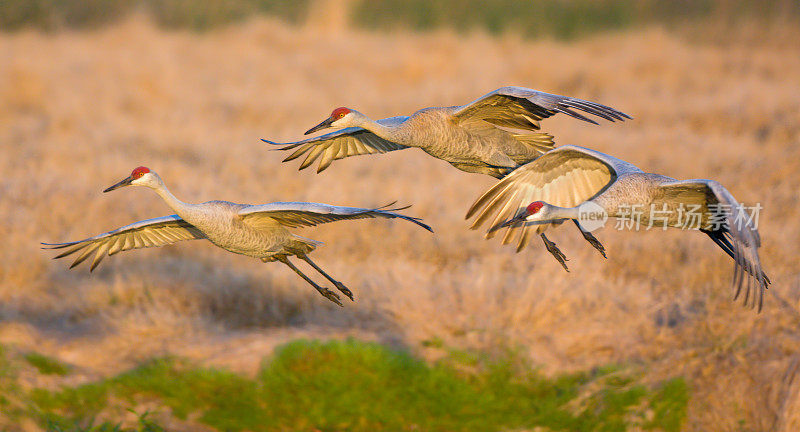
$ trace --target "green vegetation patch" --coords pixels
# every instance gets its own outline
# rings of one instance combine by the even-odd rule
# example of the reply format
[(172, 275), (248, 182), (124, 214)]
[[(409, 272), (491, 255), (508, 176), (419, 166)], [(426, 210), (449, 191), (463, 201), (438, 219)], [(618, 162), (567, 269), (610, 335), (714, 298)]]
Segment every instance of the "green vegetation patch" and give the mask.
[(689, 391), (686, 382), (682, 379), (675, 378), (663, 383), (657, 392), (653, 393), (650, 399), (650, 405), (654, 412), (653, 419), (644, 426), (649, 429), (660, 428), (666, 431), (679, 431), (681, 427), (682, 422), (685, 418), (689, 399)]
[(710, 19), (718, 21), (736, 21), (745, 18), (755, 18), (764, 20), (789, 19), (795, 20), (800, 17), (800, 3), (780, 0), (595, 0), (560, 0), (538, 1), (498, 0), (370, 0), (356, 2), (351, 20), (361, 26), (374, 29), (405, 28), (420, 30), (429, 30), (439, 28), (452, 28), (460, 31), (471, 30), (485, 30), (496, 35), (510, 30), (530, 37), (551, 36), (561, 39), (570, 39), (605, 31), (613, 31), (655, 23), (668, 25), (681, 24), (691, 21), (705, 24)]
[(166, 432), (167, 429), (150, 419), (150, 413), (146, 411), (140, 414), (135, 412), (137, 419), (136, 424), (131, 427), (123, 427), (120, 423), (106, 422), (93, 422), (95, 421), (69, 423), (59, 419), (45, 422), (44, 427), (49, 432)]
[(486, 30), (495, 35), (512, 29), (528, 36), (550, 35), (560, 38), (570, 38), (599, 31), (625, 28), (644, 18), (635, 0), (584, 0), (529, 2), (510, 0), (461, 0), (457, 1), (395, 0), (377, 1), (368, 1), (359, 2), (353, 13), (354, 21), (372, 29), (406, 27), (418, 30), (428, 30), (438, 28), (453, 28), (460, 31), (471, 30)]
[(22, 392), (18, 382), (18, 373), (17, 369), (12, 363), (4, 347), (0, 345), (0, 411), (6, 418), (4, 420), (0, 414), (0, 431), (4, 425), (3, 421), (9, 422), (16, 421), (22, 414), (22, 403), (19, 396)]
[[(549, 36), (565, 39), (649, 24), (684, 24), (688, 21), (704, 24), (710, 19), (718, 21), (734, 21), (749, 17), (770, 20), (797, 20), (800, 16), (800, 2), (781, 0), (567, 0), (531, 1), (505, 0), (358, 0), (353, 2), (328, 3), (326, 7), (349, 7), (350, 24), (355, 27), (382, 30), (401, 28), (424, 30), (447, 28), (459, 30), (483, 30), (495, 34), (513, 30), (530, 37)], [(134, 11), (144, 11), (163, 27), (204, 30), (240, 21), (258, 15), (274, 16), (291, 23), (302, 23), (310, 13), (326, 13), (322, 8), (310, 9), (311, 0), (83, 0), (1, 0), (0, 5), (0, 30), (12, 30), (28, 27), (50, 30), (65, 28), (91, 28), (115, 22)]]
[(195, 30), (205, 30), (261, 14), (265, 15), (276, 16), (289, 22), (299, 22), (306, 16), (310, 0), (205, 0), (201, 1), (189, 0), (1, 0), (0, 5), (0, 30), (12, 30), (28, 27), (50, 30), (66, 28), (92, 28), (115, 22), (135, 11), (145, 11), (159, 24), (168, 28), (187, 28)]
[(686, 414), (688, 388), (680, 377), (652, 386), (640, 384), (638, 375), (626, 368), (608, 367), (581, 373), (545, 377), (512, 353), (494, 359), (477, 354), (466, 356), (461, 353), (431, 365), (407, 353), (376, 344), (351, 340), (322, 342), (301, 340), (280, 347), (271, 358), (265, 360), (259, 373), (252, 379), (225, 370), (201, 367), (177, 358), (156, 359), (115, 377), (98, 382), (52, 391), (42, 389), (31, 392), (28, 410), (40, 424), (65, 430), (98, 430), (94, 418), (108, 418), (144, 403), (164, 407), (158, 414), (203, 424), (224, 431), (340, 430), (363, 431), (386, 430), (470, 431), (529, 429), (539, 426), (554, 430), (612, 431), (633, 427), (678, 432)]
[(42, 375), (56, 375), (63, 376), (68, 374), (70, 370), (68, 366), (58, 360), (32, 351), (24, 356), (25, 360), (31, 365), (35, 367)]

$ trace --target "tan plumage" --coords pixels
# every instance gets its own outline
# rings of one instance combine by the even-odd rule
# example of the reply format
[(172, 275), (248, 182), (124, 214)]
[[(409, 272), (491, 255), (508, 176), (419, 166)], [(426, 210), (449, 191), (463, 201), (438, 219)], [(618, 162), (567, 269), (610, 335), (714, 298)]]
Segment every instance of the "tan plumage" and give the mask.
[[(616, 173), (605, 164), (597, 163), (595, 159), (581, 152), (567, 149), (563, 146), (561, 151), (548, 153), (537, 161), (511, 173), (482, 195), (469, 209), (466, 218), (470, 218), (482, 207), (486, 207), (474, 221), (471, 228), (476, 229), (491, 217), (492, 221), (489, 226), (493, 226), (516, 215), (519, 209), (535, 201), (542, 201), (563, 207), (573, 207), (594, 197), (616, 178)], [(509, 227), (502, 243), (507, 244), (512, 240), (513, 234), (519, 232), (518, 251), (523, 249), (529, 240), (528, 226), (517, 228)], [(547, 229), (547, 225), (540, 225), (534, 228), (537, 234), (542, 233)], [(487, 238), (493, 237), (495, 232), (487, 233)]]
[[(384, 153), (407, 148), (406, 146), (395, 143), (379, 137), (372, 132), (359, 128), (347, 128), (318, 137), (293, 143), (284, 144), (263, 140), (268, 143), (283, 146), (279, 150), (295, 150), (285, 158), (284, 162), (293, 160), (305, 154), (306, 156), (299, 168), (301, 170), (306, 168), (318, 159), (320, 160), (317, 171), (319, 173), (328, 167), (333, 161), (352, 156)], [(378, 120), (381, 124), (390, 125), (395, 125), (409, 118), (404, 116)]]
[[(644, 226), (686, 228), (686, 221), (681, 219), (680, 209), (691, 208), (702, 216), (697, 219), (698, 230), (707, 235), (736, 262), (733, 283), (737, 299), (747, 278), (744, 303), (748, 305), (753, 285), (754, 291), (751, 305), (761, 309), (764, 291), (770, 282), (762, 269), (758, 253), (760, 238), (753, 221), (737, 213), (741, 207), (729, 191), (716, 181), (701, 179), (679, 181), (659, 174), (645, 173), (629, 163), (599, 152), (575, 146), (561, 146), (511, 173), (478, 198), (468, 211), (466, 218), (476, 217), (471, 228), (476, 229), (489, 222), (487, 238), (491, 238), (499, 229), (507, 227), (503, 240), (504, 245), (517, 237), (517, 251), (522, 250), (528, 243), (530, 229), (542, 233), (551, 226), (570, 220), (577, 222), (581, 218), (580, 206), (588, 202), (596, 204), (606, 212), (609, 217), (627, 217), (626, 210), (635, 206), (655, 209), (661, 213), (643, 213), (638, 222)], [(540, 206), (531, 212), (528, 206), (537, 202)], [(714, 220), (721, 221), (720, 226), (715, 226)], [(725, 212), (726, 208), (733, 209), (732, 213)]]
[(289, 161), (306, 155), (299, 169), (304, 169), (319, 159), (318, 173), (325, 169), (335, 160), (357, 155), (382, 153), (413, 147), (419, 148), (432, 156), (446, 161), (464, 171), (485, 174), (499, 178), (553, 148), (552, 135), (540, 131), (540, 121), (557, 113), (564, 113), (578, 119), (597, 124), (594, 120), (582, 115), (579, 111), (611, 121), (628, 119), (628, 115), (603, 105), (569, 97), (550, 94), (519, 87), (502, 87), (466, 105), (460, 106), (424, 108), (409, 116), (400, 116), (373, 121), (357, 111), (344, 108), (337, 109), (329, 118), (307, 132), (307, 134), (327, 127), (344, 128), (338, 131), (294, 143), (279, 143), (263, 140), (270, 144), (280, 146), (278, 150), (293, 151), (284, 161)]
[(119, 252), (134, 249), (165, 246), (182, 240), (201, 239), (206, 238), (202, 232), (176, 215), (162, 217), (140, 221), (99, 235), (75, 242), (56, 244), (43, 244), (51, 249), (66, 249), (55, 257), (57, 259), (80, 252), (70, 267), (73, 268), (83, 262), (94, 253), (94, 257), (91, 264), (90, 270), (94, 270), (106, 256), (111, 256)]
[(370, 218), (404, 219), (430, 231), (429, 227), (416, 218), (396, 213), (408, 207), (393, 208), (385, 207), (372, 209), (334, 206), (325, 204), (298, 202), (278, 202), (260, 205), (237, 204), (225, 201), (211, 201), (199, 204), (188, 204), (177, 199), (168, 190), (159, 176), (140, 166), (127, 178), (106, 190), (110, 191), (122, 186), (133, 185), (152, 187), (177, 214), (137, 222), (102, 234), (78, 241), (52, 244), (42, 243), (48, 249), (64, 249), (55, 259), (77, 254), (71, 269), (93, 256), (90, 270), (94, 270), (104, 257), (113, 255), (121, 251), (141, 248), (162, 246), (184, 240), (205, 239), (228, 251), (258, 258), (265, 262), (280, 261), (288, 266), (327, 298), (341, 306), (341, 302), (335, 293), (316, 284), (289, 261), (288, 257), (295, 256), (307, 262), (346, 295), (353, 300), (352, 292), (341, 283), (333, 279), (309, 259), (307, 255), (320, 243), (288, 232), (288, 228), (296, 228), (343, 220)]

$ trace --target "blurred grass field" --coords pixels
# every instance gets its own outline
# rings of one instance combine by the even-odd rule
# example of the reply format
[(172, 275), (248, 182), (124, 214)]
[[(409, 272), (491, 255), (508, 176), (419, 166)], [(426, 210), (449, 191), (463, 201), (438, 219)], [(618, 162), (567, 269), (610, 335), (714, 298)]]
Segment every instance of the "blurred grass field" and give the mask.
[[(459, 383), (486, 378), (486, 368), (447, 364), (454, 351), (498, 358), (510, 350), (549, 385), (566, 376), (587, 376), (610, 365), (621, 365), (640, 398), (626, 406), (622, 420), (631, 430), (641, 430), (658, 409), (645, 403), (667, 382), (685, 382), (685, 415), (677, 415), (680, 430), (707, 431), (800, 430), (800, 274), (798, 270), (800, 163), (800, 30), (781, 18), (766, 27), (760, 17), (727, 23), (677, 29), (652, 22), (561, 41), (554, 33), (540, 39), (514, 28), (494, 34), (478, 27), (460, 33), (457, 25), (436, 25), (420, 35), (402, 27), (386, 32), (353, 27), (324, 14), (324, 2), (308, 5), (316, 19), (286, 21), (264, 17), (196, 32), (160, 27), (149, 14), (134, 13), (103, 25), (42, 31), (33, 27), (0, 34), (0, 216), (0, 344), (5, 346), (14, 376), (0, 372), (0, 402), (22, 410), (13, 416), (0, 408), (0, 430), (42, 430), (48, 421), (78, 421), (78, 427), (143, 428), (153, 422), (171, 430), (209, 429), (205, 408), (179, 416), (180, 404), (158, 389), (129, 404), (108, 385), (163, 358), (177, 359), (165, 366), (220, 373), (245, 387), (258, 384), (263, 362), (283, 358), (275, 349), (297, 339), (356, 339), (390, 357), (400, 355), (419, 368), (451, 368)], [(320, 175), (280, 162), (285, 155), (268, 151), (258, 139), (294, 140), (338, 106), (351, 106), (375, 118), (409, 113), (421, 107), (461, 104), (508, 83), (598, 101), (633, 115), (633, 121), (595, 126), (556, 116), (543, 124), (559, 144), (578, 144), (613, 154), (645, 169), (679, 178), (711, 178), (721, 181), (742, 203), (761, 204), (762, 261), (773, 282), (760, 315), (731, 302), (732, 262), (701, 234), (674, 231), (627, 233), (608, 227), (596, 234), (610, 253), (605, 261), (571, 230), (556, 230), (551, 237), (568, 256), (571, 273), (565, 273), (539, 243), (519, 254), (466, 228), (465, 209), (495, 180), (463, 173), (416, 150), (338, 161)], [(435, 236), (396, 221), (345, 221), (298, 232), (327, 244), (315, 252), (316, 262), (354, 290), (358, 300), (341, 309), (329, 304), (285, 267), (227, 253), (201, 242), (118, 254), (89, 274), (39, 249), (39, 242), (78, 239), (170, 211), (151, 191), (132, 189), (100, 193), (140, 164), (159, 172), (176, 196), (190, 202), (218, 199), (254, 203), (296, 199), (366, 207), (398, 200), (436, 229)], [(35, 405), (90, 386), (108, 386), (109, 396), (97, 412), (77, 412), (74, 405)], [(554, 425), (509, 423), (510, 429), (558, 430)], [(597, 394), (590, 382), (562, 388), (583, 395)], [(582, 404), (569, 403), (558, 409), (580, 417)], [(353, 376), (325, 369), (328, 379), (350, 380)], [(467, 421), (441, 428), (474, 431)], [(294, 427), (307, 430), (331, 424), (320, 421)], [(363, 410), (347, 421), (373, 421)], [(320, 396), (317, 409), (328, 407), (328, 396)], [(682, 412), (679, 396), (669, 414)], [(337, 423), (325, 431), (357, 427)]]
[[(432, 366), (407, 354), (376, 344), (352, 340), (321, 343), (299, 340), (279, 348), (273, 357), (266, 359), (253, 380), (222, 369), (202, 367), (175, 357), (156, 358), (117, 376), (54, 390), (34, 388), (22, 393), (16, 380), (25, 363), (4, 352), (0, 372), (6, 371), (4, 390), (16, 385), (18, 398), (3, 405), (10, 421), (31, 418), (54, 430), (126, 430), (119, 419), (132, 418), (140, 424), (131, 430), (156, 430), (197, 424), (224, 431), (325, 430), (372, 431), (376, 430), (479, 431), (543, 427), (549, 430), (618, 430), (631, 425), (647, 430), (678, 431), (685, 415), (688, 397), (686, 383), (679, 377), (649, 386), (638, 383), (639, 370), (610, 365), (583, 373), (565, 374), (550, 378), (542, 377), (535, 368), (509, 353), (491, 360), (478, 354), (455, 351)], [(23, 358), (43, 375), (55, 373), (50, 368), (41, 368), (41, 354), (34, 363), (29, 353)], [(147, 404), (159, 404), (150, 411), (142, 407)], [(158, 422), (163, 418), (174, 425), (164, 426)], [(47, 359), (49, 366), (60, 363)], [(465, 372), (465, 368), (481, 371)]]
[(553, 36), (559, 38), (572, 38), (595, 33), (657, 24), (673, 26), (704, 25), (710, 21), (723, 22), (732, 25), (757, 19), (766, 23), (775, 22), (799, 24), (800, 20), (800, 4), (792, 0), (678, 0), (670, 1), (648, 0), (562, 0), (531, 2), (507, 0), (316, 0), (283, 1), (279, 0), (211, 0), (200, 2), (181, 0), (6, 0), (0, 4), (0, 28), (10, 30), (25, 28), (56, 30), (68, 28), (85, 29), (112, 24), (134, 13), (145, 13), (161, 26), (168, 28), (187, 28), (195, 30), (206, 30), (245, 20), (256, 15), (272, 16), (293, 23), (328, 19), (342, 14), (348, 27), (380, 30), (403, 29), (422, 31), (445, 28), (461, 31), (482, 30), (497, 34), (511, 31), (529, 36)]

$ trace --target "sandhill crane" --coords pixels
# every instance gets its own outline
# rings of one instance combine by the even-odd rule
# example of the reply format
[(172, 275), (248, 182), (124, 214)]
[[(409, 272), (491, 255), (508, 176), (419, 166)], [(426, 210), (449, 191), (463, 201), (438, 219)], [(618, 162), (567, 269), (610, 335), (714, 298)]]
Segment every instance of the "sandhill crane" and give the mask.
[(140, 221), (87, 239), (72, 242), (51, 244), (43, 243), (48, 249), (67, 249), (54, 258), (59, 258), (80, 252), (70, 268), (78, 265), (94, 254), (90, 272), (106, 257), (126, 250), (167, 245), (183, 240), (205, 239), (230, 252), (259, 258), (264, 262), (278, 261), (289, 267), (325, 297), (342, 307), (339, 296), (332, 291), (317, 284), (297, 268), (288, 258), (295, 256), (305, 261), (329, 281), (347, 297), (353, 300), (353, 294), (345, 285), (331, 277), (307, 257), (320, 242), (292, 234), (288, 229), (348, 219), (377, 218), (398, 218), (409, 221), (431, 232), (431, 228), (417, 218), (395, 213), (407, 207), (392, 209), (386, 207), (374, 209), (332, 206), (325, 204), (298, 202), (277, 202), (260, 205), (248, 205), (222, 201), (211, 201), (199, 204), (188, 204), (177, 199), (167, 188), (159, 175), (145, 167), (138, 167), (125, 179), (104, 190), (108, 192), (126, 186), (143, 186), (153, 189), (177, 214)]
[[(553, 139), (551, 135), (539, 132), (541, 120), (560, 112), (590, 123), (596, 122), (575, 111), (579, 110), (610, 121), (630, 119), (628, 115), (606, 106), (579, 99), (551, 94), (520, 87), (502, 87), (462, 106), (427, 108), (418, 111), (410, 116), (400, 116), (374, 121), (357, 111), (342, 107), (334, 110), (330, 117), (305, 133), (309, 134), (327, 128), (344, 128), (338, 131), (295, 143), (279, 143), (263, 140), (269, 144), (281, 146), (279, 150), (295, 150), (283, 161), (289, 161), (307, 154), (299, 169), (304, 169), (321, 157), (317, 172), (324, 170), (335, 160), (350, 156), (379, 153), (414, 147), (418, 147), (432, 156), (447, 161), (457, 168), (467, 172), (487, 174), (500, 179), (518, 167), (531, 161), (553, 148)], [(565, 258), (556, 245), (541, 232), (540, 234), (548, 249), (562, 264)], [(584, 238), (605, 257), (604, 247), (592, 234), (582, 231)]]
[[(511, 173), (482, 195), (469, 209), (466, 218), (478, 215), (470, 228), (475, 229), (491, 219), (487, 238), (491, 238), (500, 228), (508, 227), (502, 242), (507, 245), (518, 235), (517, 251), (522, 250), (528, 242), (531, 225), (539, 234), (549, 227), (572, 219), (577, 225), (582, 216), (581, 211), (589, 206), (604, 210), (608, 217), (624, 218), (639, 217), (637, 223), (649, 226), (693, 228), (687, 225), (689, 211), (693, 209), (695, 228), (706, 234), (735, 261), (733, 284), (735, 291), (734, 299), (738, 298), (746, 277), (748, 282), (744, 300), (746, 306), (750, 297), (751, 284), (756, 286), (751, 305), (757, 304), (760, 312), (763, 301), (763, 292), (771, 282), (762, 270), (758, 252), (760, 237), (752, 218), (745, 214), (730, 192), (716, 181), (703, 179), (678, 180), (658, 174), (646, 173), (629, 163), (597, 151), (570, 145), (557, 148)], [(636, 208), (657, 210), (653, 211), (630, 212)]]
[(573, 110), (579, 110), (610, 121), (629, 119), (628, 115), (606, 106), (579, 99), (551, 94), (520, 87), (502, 87), (463, 106), (424, 108), (409, 116), (398, 116), (374, 121), (358, 111), (343, 107), (334, 109), (329, 118), (307, 131), (306, 135), (327, 128), (336, 128), (341, 130), (298, 142), (280, 143), (264, 140), (268, 144), (280, 146), (280, 150), (294, 150), (284, 161), (289, 161), (307, 154), (299, 169), (304, 169), (320, 158), (317, 172), (323, 171), (335, 160), (357, 155), (381, 153), (413, 147), (420, 148), (433, 157), (441, 159), (466, 172), (487, 174), (499, 178), (553, 148), (553, 137), (546, 133), (537, 132), (540, 128), (540, 120), (560, 112), (590, 123), (598, 123)]

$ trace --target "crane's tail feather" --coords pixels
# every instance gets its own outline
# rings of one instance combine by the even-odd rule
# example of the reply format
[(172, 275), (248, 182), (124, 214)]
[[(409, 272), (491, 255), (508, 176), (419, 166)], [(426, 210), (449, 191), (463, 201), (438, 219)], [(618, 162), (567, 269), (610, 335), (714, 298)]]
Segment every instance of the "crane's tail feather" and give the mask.
[(304, 255), (309, 253), (315, 250), (319, 246), (325, 245), (323, 242), (311, 239), (294, 234), (292, 234), (292, 241), (285, 247), (293, 254), (300, 255)]
[[(553, 149), (554, 147), (554, 140), (553, 136), (547, 133), (526, 133), (524, 134), (514, 134), (513, 137), (518, 141), (532, 148), (541, 155)], [(519, 160), (514, 160), (518, 163), (526, 163), (530, 161), (527, 159), (523, 161)], [(511, 159), (514, 159), (513, 155)]]

